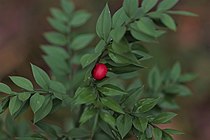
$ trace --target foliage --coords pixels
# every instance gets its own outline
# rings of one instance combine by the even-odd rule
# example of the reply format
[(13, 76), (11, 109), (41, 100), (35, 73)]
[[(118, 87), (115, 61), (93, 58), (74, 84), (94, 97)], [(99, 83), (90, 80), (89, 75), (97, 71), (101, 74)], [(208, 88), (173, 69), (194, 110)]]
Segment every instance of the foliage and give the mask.
[[(91, 16), (88, 12), (82, 10), (76, 11), (73, 3), (67, 0), (61, 0), (61, 8), (52, 8), (51, 11), (52, 16), (47, 19), (54, 30), (44, 34), (44, 38), (50, 43), (41, 47), (45, 53), (43, 58), (51, 70), (50, 76), (43, 70), (35, 65), (31, 64), (32, 72), (37, 85), (33, 85), (31, 81), (23, 77), (17, 76), (10, 76), (11, 81), (21, 89), (18, 93), (5, 84), (0, 83), (0, 91), (6, 95), (1, 99), (0, 108), (1, 113), (8, 109), (10, 114), (6, 116), (6, 119), (0, 130), (2, 139), (9, 139), (12, 137), (19, 139), (61, 139), (65, 140), (78, 139), (110, 139), (119, 140), (134, 137), (139, 140), (173, 140), (172, 135), (183, 133), (176, 130), (170, 129), (161, 129), (158, 124), (164, 124), (169, 123), (177, 115), (172, 112), (167, 112), (166, 109), (177, 109), (178, 107), (175, 101), (176, 96), (189, 96), (190, 90), (184, 85), (196, 77), (192, 74), (181, 74), (181, 67), (179, 63), (175, 64), (172, 69), (161, 72), (158, 67), (154, 67), (150, 72), (148, 76), (148, 84), (142, 84), (140, 77), (140, 70), (144, 68), (141, 62), (151, 58), (151, 57), (144, 44), (157, 43), (159, 38), (169, 30), (176, 30), (176, 23), (172, 17), (172, 14), (192, 16), (196, 16), (195, 14), (183, 11), (174, 11), (170, 9), (176, 5), (178, 0), (143, 0), (139, 8), (138, 0), (124, 0), (122, 7), (112, 15), (107, 4), (103, 10), (97, 21), (96, 30), (99, 39), (95, 48), (87, 47), (96, 36), (91, 33), (82, 33), (76, 34), (70, 31), (74, 28), (77, 28), (85, 24)], [(72, 113), (71, 120), (71, 129), (65, 130), (61, 127), (46, 123), (43, 119), (54, 112), (63, 108)], [(32, 125), (36, 126), (36, 131), (29, 129), (28, 123), (23, 123), (15, 125), (12, 119), (17, 117), (30, 107), (34, 115)], [(92, 76), (92, 71), (97, 63), (104, 63), (108, 68), (108, 75), (102, 80), (95, 80)], [(26, 131), (18, 132), (21, 129)]]

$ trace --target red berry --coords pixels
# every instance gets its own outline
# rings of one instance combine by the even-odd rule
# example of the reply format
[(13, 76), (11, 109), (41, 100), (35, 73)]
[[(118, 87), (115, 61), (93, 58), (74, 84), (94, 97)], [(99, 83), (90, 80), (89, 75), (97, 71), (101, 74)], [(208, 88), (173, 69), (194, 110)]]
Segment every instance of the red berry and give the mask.
[(99, 64), (96, 64), (92, 72), (93, 78), (97, 80), (101, 80), (106, 77), (106, 75), (108, 71), (108, 69), (106, 65), (101, 63), (97, 63)]

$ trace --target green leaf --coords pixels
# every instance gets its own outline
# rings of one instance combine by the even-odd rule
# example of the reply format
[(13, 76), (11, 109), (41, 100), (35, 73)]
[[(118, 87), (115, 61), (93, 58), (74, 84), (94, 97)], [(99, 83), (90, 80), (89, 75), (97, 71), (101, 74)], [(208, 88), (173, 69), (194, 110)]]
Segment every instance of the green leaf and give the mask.
[(24, 102), (25, 101), (29, 99), (31, 95), (31, 93), (24, 92), (22, 93), (18, 93), (18, 98), (19, 100)]
[(92, 118), (96, 115), (96, 110), (88, 108), (88, 109), (85, 110), (80, 118), (80, 122), (79, 120), (80, 124), (83, 124)]
[(11, 94), (12, 92), (11, 88), (5, 84), (4, 83), (0, 83), (0, 92), (7, 93), (7, 94)]
[(161, 140), (162, 138), (162, 130), (161, 130), (158, 128), (154, 128), (153, 131), (153, 135), (155, 140)]
[[(111, 49), (109, 49), (109, 54), (108, 54), (111, 59), (116, 63), (123, 64), (131, 64), (142, 67), (139, 63), (139, 62), (135, 56), (135, 55), (130, 52), (125, 53), (121, 52), (126, 50), (122, 50), (122, 47), (121, 50), (119, 52), (115, 50)], [(117, 45), (114, 47), (118, 48), (121, 47)]]
[(115, 128), (115, 122), (116, 124), (115, 118), (108, 112), (103, 112), (105, 111), (101, 112), (100, 113), (100, 117), (103, 121), (107, 123), (113, 128)]
[[(139, 31), (138, 30), (140, 29), (135, 29), (137, 28), (139, 28), (134, 26), (135, 28), (132, 27), (131, 26), (131, 31), (130, 29), (131, 34), (133, 37), (134, 38), (140, 41), (146, 42), (149, 43), (155, 43), (155, 38), (154, 38)], [(132, 24), (130, 25), (132, 26)]]
[[(115, 137), (112, 132), (114, 132), (112, 130), (107, 123), (103, 121), (99, 121), (99, 126), (102, 131), (106, 133), (104, 134), (106, 134), (110, 137), (109, 138), (112, 138), (112, 140), (116, 139), (115, 138)], [(108, 140), (109, 140), (110, 139), (108, 139)]]
[(172, 86), (168, 86), (164, 88), (164, 92), (168, 94), (176, 94), (182, 96), (187, 96), (191, 95), (191, 93), (190, 89), (185, 86), (181, 85), (170, 85)]
[(162, 139), (165, 140), (174, 140), (173, 137), (166, 133), (163, 133)]
[(80, 61), (83, 68), (87, 67), (89, 65), (95, 61), (100, 55), (100, 53), (96, 53), (92, 54), (87, 54), (83, 55)]
[(158, 0), (143, 0), (142, 5), (143, 11), (146, 13), (150, 11), (158, 2)]
[(94, 38), (96, 36), (93, 34), (81, 34), (83, 35), (79, 35), (75, 38), (73, 40), (70, 47), (74, 50), (78, 50), (82, 49), (88, 45), (88, 43), (89, 45)]
[(121, 96), (128, 93), (126, 93), (126, 92), (119, 88), (113, 85), (104, 85), (103, 87), (99, 87), (98, 90), (102, 93), (107, 96), (114, 96), (121, 95)]
[(164, 129), (163, 131), (171, 135), (183, 135), (184, 133), (178, 130), (170, 129)]
[(60, 33), (56, 32), (48, 32), (44, 34), (44, 36), (48, 42), (54, 44), (54, 45), (65, 46), (67, 44), (67, 40), (66, 36)]
[(63, 96), (65, 95), (67, 90), (66, 90), (65, 86), (61, 83), (57, 81), (50, 81), (50, 87), (48, 87), (52, 90), (55, 97), (61, 100), (63, 100)]
[(112, 99), (107, 97), (108, 98), (101, 98), (101, 101), (103, 105), (107, 107), (116, 112), (124, 114), (124, 112), (121, 107), (116, 101)]
[(117, 42), (119, 42), (123, 37), (126, 31), (126, 27), (122, 26), (120, 26), (115, 28), (111, 31), (111, 33), (110, 34), (113, 40)]
[(62, 8), (66, 13), (67, 15), (68, 13), (68, 15), (72, 13), (74, 9), (75, 8), (73, 3), (71, 1), (67, 0), (61, 0), (61, 4)]
[(155, 67), (150, 71), (148, 79), (148, 83), (149, 87), (155, 91), (157, 91), (161, 85), (162, 81), (162, 79), (158, 68), (156, 67)]
[(168, 14), (172, 14), (186, 16), (194, 16), (194, 17), (199, 15), (196, 14), (191, 12), (185, 11), (167, 11)]
[(72, 128), (68, 134), (71, 138), (81, 139), (86, 137), (90, 137), (91, 134), (90, 131), (87, 130), (83, 128), (73, 128), (73, 130)]
[(152, 134), (153, 131), (153, 127), (150, 125), (149, 124), (146, 130), (146, 137), (149, 139), (153, 138), (152, 137), (153, 132)]
[(30, 99), (30, 105), (33, 112), (35, 113), (41, 108), (45, 101), (45, 97), (44, 96), (39, 94), (40, 93), (35, 93)]
[(125, 12), (128, 16), (129, 17), (131, 18), (135, 16), (137, 12), (138, 8), (138, 4), (139, 4), (138, 0), (124, 0), (123, 4), (123, 8)]
[(47, 20), (50, 25), (57, 31), (61, 32), (62, 33), (67, 33), (68, 32), (68, 28), (67, 27), (64, 23), (59, 20), (52, 18), (48, 18)]
[(144, 132), (146, 129), (148, 124), (148, 120), (145, 118), (137, 118), (133, 120), (133, 124), (136, 129), (144, 133)]
[(152, 122), (152, 123), (157, 124), (162, 124), (167, 123), (173, 118), (177, 115), (177, 114), (170, 112), (164, 112), (162, 113), (161, 113), (155, 117), (155, 118)]
[(44, 123), (46, 122), (37, 122), (36, 125), (38, 128), (42, 130), (49, 135), (53, 137), (59, 137), (59, 134), (57, 133), (61, 133), (61, 128), (55, 125)]
[(113, 16), (112, 20), (112, 24), (113, 28), (116, 28), (122, 26), (124, 22), (125, 23), (127, 21), (128, 17), (127, 17), (123, 8), (121, 8), (118, 10), (117, 11)]
[(2, 99), (1, 98), (0, 107), (0, 114), (2, 114), (8, 107), (10, 99), (8, 95), (7, 97), (6, 97)]
[(67, 22), (68, 21), (68, 17), (67, 16), (64, 12), (59, 9), (55, 8), (51, 8), (50, 11), (53, 17), (57, 19), (55, 20), (59, 20), (63, 22)]
[(181, 74), (181, 68), (180, 63), (177, 62), (173, 67), (170, 74), (170, 77), (173, 82), (177, 81), (178, 77), (179, 78)]
[(88, 103), (91, 103), (95, 101), (96, 97), (96, 95), (94, 91), (89, 87), (81, 87), (83, 88), (78, 88), (75, 94), (74, 101), (76, 105)]
[(125, 106), (125, 107), (130, 109), (131, 110), (132, 110), (134, 106), (139, 99), (143, 92), (143, 87), (137, 87), (139, 88), (135, 88), (130, 91), (129, 90), (129, 95), (128, 93), (124, 102), (123, 101), (123, 106)]
[(156, 33), (155, 25), (151, 19), (145, 17), (141, 18), (138, 22), (137, 20), (137, 24), (139, 31), (140, 31), (148, 35), (156, 37), (154, 36), (156, 36), (155, 32)]
[(139, 66), (133, 65), (127, 65), (125, 66), (121, 66), (117, 67), (119, 66), (113, 67), (111, 67), (110, 72), (112, 72), (118, 74), (125, 74), (140, 70), (142, 68), (144, 68)]
[(18, 96), (14, 96), (10, 99), (9, 106), (9, 111), (11, 115), (13, 115), (21, 108), (22, 104), (22, 102), (16, 97)]
[(66, 60), (65, 60), (61, 57), (58, 58), (58, 53), (56, 56), (52, 56), (48, 55), (43, 57), (45, 61), (51, 69), (53, 73), (57, 74), (58, 75), (65, 76), (69, 74), (71, 70), (70, 69), (68, 64)]
[(132, 117), (128, 115), (121, 115), (117, 118), (116, 123), (116, 125), (118, 130), (120, 134), (122, 139), (126, 136), (131, 129), (132, 127)]
[(95, 49), (95, 53), (97, 53), (101, 54), (105, 48), (106, 44), (104, 41), (105, 40), (100, 40), (96, 46)]
[(96, 31), (98, 36), (105, 41), (107, 41), (108, 40), (112, 25), (112, 23), (110, 11), (108, 6), (107, 4), (99, 17), (97, 21), (96, 27)]
[(197, 74), (191, 73), (187, 73), (189, 74), (185, 74), (181, 75), (178, 79), (178, 82), (185, 83), (185, 82), (189, 82), (197, 78)]
[(34, 123), (35, 123), (39, 121), (48, 115), (51, 111), (53, 106), (53, 102), (52, 101), (51, 96), (45, 96), (45, 99), (43, 104), (39, 110), (34, 114)]
[(44, 71), (40, 68), (32, 64), (31, 64), (33, 75), (35, 80), (38, 85), (44, 89), (48, 89), (50, 79), (46, 72)]
[[(127, 41), (124, 39), (124, 40), (119, 41), (121, 42), (113, 42), (112, 47), (113, 52), (117, 53), (118, 54), (125, 55), (123, 54), (131, 53), (131, 50)], [(132, 57), (131, 59), (133, 59)]]
[(70, 57), (66, 50), (64, 48), (48, 45), (42, 45), (41, 47), (44, 52), (49, 56), (53, 57), (57, 59), (65, 60), (69, 58)]
[(17, 76), (10, 76), (10, 78), (13, 82), (14, 83), (18, 86), (29, 91), (33, 91), (33, 85), (30, 80), (27, 79), (23, 77)]
[(165, 26), (174, 31), (176, 31), (176, 24), (173, 18), (167, 14), (162, 14), (161, 17), (161, 21)]
[(155, 107), (158, 103), (160, 98), (155, 98), (157, 99), (151, 98), (147, 98), (149, 99), (144, 99), (140, 100), (140, 104), (139, 102), (140, 106), (138, 107), (138, 111), (143, 112), (143, 113), (146, 112), (150, 111), (151, 109)]
[(165, 11), (170, 9), (174, 7), (178, 2), (178, 0), (164, 0), (160, 2), (157, 8), (157, 11)]
[(91, 16), (88, 12), (84, 11), (80, 10), (82, 11), (79, 11), (75, 12), (70, 23), (72, 25), (70, 26), (77, 27), (82, 26), (84, 24), (89, 20)]

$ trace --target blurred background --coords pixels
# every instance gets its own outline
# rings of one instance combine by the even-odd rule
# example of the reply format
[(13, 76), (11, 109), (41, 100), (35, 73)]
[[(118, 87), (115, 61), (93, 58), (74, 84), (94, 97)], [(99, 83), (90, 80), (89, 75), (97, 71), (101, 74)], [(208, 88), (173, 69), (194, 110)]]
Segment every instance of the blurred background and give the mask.
[[(153, 63), (157, 63), (162, 68), (172, 66), (174, 62), (179, 61), (181, 62), (183, 68), (183, 72), (193, 72), (198, 74), (198, 78), (189, 84), (189, 86), (193, 92), (193, 96), (184, 98), (177, 99), (181, 105), (182, 109), (178, 111), (179, 116), (177, 118), (173, 123), (173, 127), (184, 131), (186, 134), (177, 138), (177, 140), (209, 140), (210, 136), (210, 85), (209, 87), (210, 79), (210, 29), (210, 14), (208, 13), (210, 6), (210, 0), (180, 0), (180, 2), (175, 9), (187, 10), (198, 14), (200, 17), (188, 17), (176, 16), (178, 27), (177, 33), (169, 32), (167, 35), (160, 39), (160, 44), (157, 46), (153, 46), (150, 49), (155, 59), (151, 60)], [(19, 75), (24, 76), (32, 80), (32, 76), (30, 68), (30, 62), (35, 64), (43, 68), (47, 69), (46, 65), (41, 57), (42, 53), (39, 46), (46, 43), (42, 35), (46, 31), (52, 30), (45, 19), (50, 16), (49, 9), (51, 7), (59, 7), (59, 0), (23, 0), (19, 1), (11, 0), (0, 0), (0, 81), (9, 84), (11, 83), (7, 77), (10, 75)], [(95, 26), (96, 20), (106, 2), (105, 0), (90, 0), (86, 1), (82, 0), (73, 0), (78, 9), (85, 9), (91, 13), (92, 13), (92, 19), (82, 28), (80, 30), (95, 32)], [(112, 13), (121, 6), (122, 0), (109, 0), (109, 3)]]

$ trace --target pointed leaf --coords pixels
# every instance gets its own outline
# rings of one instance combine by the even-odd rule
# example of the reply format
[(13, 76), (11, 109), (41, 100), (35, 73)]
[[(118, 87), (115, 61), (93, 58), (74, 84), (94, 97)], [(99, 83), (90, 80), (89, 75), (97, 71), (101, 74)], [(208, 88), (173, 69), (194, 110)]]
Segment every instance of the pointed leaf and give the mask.
[(44, 104), (45, 98), (44, 96), (39, 94), (40, 93), (35, 93), (30, 99), (30, 105), (33, 112), (36, 113), (42, 106)]
[(33, 91), (33, 85), (30, 80), (27, 79), (23, 77), (17, 76), (10, 76), (10, 78), (13, 82), (14, 83), (18, 86), (24, 89), (31, 91)]
[(39, 86), (45, 89), (48, 89), (50, 79), (46, 72), (44, 71), (40, 68), (32, 64), (31, 64), (33, 75), (36, 82)]
[(83, 35), (79, 35), (75, 38), (73, 40), (71, 44), (71, 49), (75, 50), (79, 50), (84, 48), (85, 47), (89, 44), (90, 44), (93, 39), (94, 39), (95, 35), (93, 34), (81, 34)]
[(126, 136), (132, 127), (132, 120), (131, 116), (127, 115), (121, 115), (117, 118), (116, 122), (117, 128), (120, 134), (122, 139)]
[(11, 88), (5, 84), (4, 83), (0, 83), (0, 92), (7, 93), (7, 94), (11, 94), (12, 92)]
[(107, 41), (109, 36), (110, 30), (111, 32), (112, 23), (110, 11), (108, 6), (107, 4), (99, 17), (97, 21), (96, 27), (96, 31), (99, 37), (104, 40)]
[(168, 10), (172, 8), (177, 4), (179, 0), (164, 0), (160, 2), (157, 8), (157, 11), (164, 11)]
[(107, 107), (116, 112), (124, 114), (124, 112), (121, 107), (116, 101), (112, 99), (107, 97), (108, 98), (101, 98), (101, 101), (103, 105)]
[(18, 96), (15, 96), (11, 98), (9, 104), (9, 111), (11, 115), (13, 115), (21, 108), (22, 102), (16, 97)]
[(89, 20), (91, 16), (88, 12), (84, 11), (80, 10), (82, 11), (79, 11), (75, 12), (70, 23), (72, 25), (70, 26), (77, 27), (82, 26), (84, 24)]
[(157, 124), (162, 124), (166, 123), (176, 116), (177, 114), (170, 112), (165, 112), (161, 113), (155, 117), (155, 119), (151, 122)]

